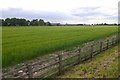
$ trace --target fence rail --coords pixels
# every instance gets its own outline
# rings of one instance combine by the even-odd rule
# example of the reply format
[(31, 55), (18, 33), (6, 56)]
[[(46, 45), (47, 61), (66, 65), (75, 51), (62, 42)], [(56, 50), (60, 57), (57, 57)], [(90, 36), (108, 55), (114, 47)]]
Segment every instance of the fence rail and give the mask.
[(117, 44), (118, 43), (118, 39), (117, 35), (112, 35), (112, 36), (104, 38), (104, 39), (93, 41), (86, 43), (81, 46), (76, 47), (75, 50), (71, 51), (69, 51), (65, 52), (65, 51), (61, 53), (61, 52), (57, 54), (53, 54), (52, 56), (45, 57), (45, 58), (43, 57), (42, 59), (38, 59), (35, 61), (19, 64), (19, 67), (18, 65), (14, 67), (6, 69), (4, 69), (2, 70), (3, 74), (2, 73), (2, 78), (35, 78), (39, 77), (40, 78), (44, 78), (52, 75), (58, 73), (58, 74), (62, 74), (63, 71), (67, 68), (76, 64), (81, 63), (81, 62), (90, 58), (92, 58), (97, 54)]

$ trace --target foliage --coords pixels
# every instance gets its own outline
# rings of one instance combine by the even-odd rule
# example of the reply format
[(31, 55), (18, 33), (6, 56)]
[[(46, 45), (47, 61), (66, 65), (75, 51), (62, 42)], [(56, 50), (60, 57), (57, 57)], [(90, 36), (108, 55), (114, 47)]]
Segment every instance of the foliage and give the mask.
[[(1, 19), (0, 20), (2, 22), (2, 26), (50, 26), (52, 24), (49, 22), (43, 22), (45, 21), (41, 19), (37, 20), (39, 19), (34, 19), (31, 21), (24, 19), (20, 18), (22, 19), (16, 18), (6, 18), (5, 20)], [(47, 24), (48, 23), (50, 24)]]

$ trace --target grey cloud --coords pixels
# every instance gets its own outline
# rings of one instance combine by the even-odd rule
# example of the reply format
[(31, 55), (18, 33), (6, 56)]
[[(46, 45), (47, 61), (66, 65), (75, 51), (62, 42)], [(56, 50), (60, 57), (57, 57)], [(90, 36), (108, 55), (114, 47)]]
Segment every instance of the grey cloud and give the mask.
[(82, 8), (78, 8), (71, 11), (72, 15), (76, 16), (80, 16), (85, 17), (83, 16), (87, 17), (85, 16), (98, 15), (102, 13), (96, 11), (96, 10), (101, 7), (84, 7)]
[(3, 18), (12, 17), (17, 17), (31, 19), (36, 19), (34, 18), (40, 19), (38, 18), (43, 19), (49, 21), (54, 21), (58, 22), (68, 20), (72, 17), (71, 16), (67, 16), (66, 14), (61, 12), (57, 12), (43, 11), (36, 11), (28, 10), (24, 10), (20, 8), (10, 8), (6, 10), (2, 10), (2, 16)]
[(113, 15), (103, 12), (104, 11), (100, 11), (98, 10), (102, 8), (100, 7), (85, 7), (81, 8), (73, 9), (70, 14), (67, 14), (63, 12), (53, 11), (40, 11), (30, 10), (26, 10), (19, 8), (12, 8), (1, 10), (0, 9), (0, 13), (2, 10), (2, 18), (13, 17), (23, 18), (30, 19), (43, 19), (47, 21), (54, 22), (58, 22), (62, 23), (71, 22), (82, 23), (80, 22), (86, 23), (90, 21), (98, 20), (102, 20), (100, 21), (104, 20), (105, 22), (105, 19), (107, 23), (108, 22), (112, 21), (117, 22), (118, 16), (115, 14), (111, 14)]
[(116, 21), (117, 23), (117, 16), (118, 18), (117, 14), (112, 14), (112, 15), (105, 12), (98, 10), (102, 8), (101, 7), (85, 7), (81, 8), (78, 8), (71, 11), (71, 14), (74, 16), (78, 17), (82, 20), (89, 21), (90, 20), (94, 20), (92, 19), (96, 20), (94, 19), (98, 20), (102, 19), (101, 20), (103, 19), (107, 21), (108, 20)]

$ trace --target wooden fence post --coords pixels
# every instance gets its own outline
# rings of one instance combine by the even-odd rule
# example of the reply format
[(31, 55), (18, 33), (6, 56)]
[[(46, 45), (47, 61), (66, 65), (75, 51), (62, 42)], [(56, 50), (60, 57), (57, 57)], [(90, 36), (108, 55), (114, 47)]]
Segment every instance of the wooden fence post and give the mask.
[(116, 38), (114, 38), (114, 45), (116, 45)]
[(58, 54), (59, 62), (59, 75), (62, 74), (62, 55), (60, 54)]
[(118, 38), (116, 36), (115, 41), (115, 46), (118, 42)]
[(116, 39), (114, 37), (114, 46), (116, 43)]
[(104, 42), (100, 41), (100, 52), (102, 52), (102, 49), (103, 43)]
[(107, 40), (107, 50), (109, 47), (109, 40)]
[(91, 59), (93, 56), (93, 43), (91, 46)]
[(112, 39), (112, 47), (114, 44), (114, 36)]
[(28, 78), (33, 78), (32, 71), (32, 66), (29, 64), (25, 65), (27, 66), (28, 74)]
[(120, 40), (120, 35), (119, 37), (120, 33), (118, 36), (117, 34), (117, 43), (119, 46)]
[(78, 52), (79, 52), (78, 55), (78, 63), (82, 62), (81, 61), (81, 49), (79, 47)]

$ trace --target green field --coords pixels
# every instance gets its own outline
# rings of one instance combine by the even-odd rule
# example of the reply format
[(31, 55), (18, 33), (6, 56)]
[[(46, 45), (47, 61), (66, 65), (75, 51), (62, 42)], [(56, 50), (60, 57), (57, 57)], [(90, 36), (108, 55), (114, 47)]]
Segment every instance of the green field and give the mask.
[(46, 26), (40, 27), (35, 26), (31, 27), (3, 27), (2, 30), (2, 44), (3, 44), (2, 48), (3, 52), (2, 57), (3, 67), (5, 67), (16, 64), (22, 62), (26, 61), (24, 60), (29, 60), (39, 56), (41, 56), (57, 51), (65, 49), (82, 44), (83, 43), (87, 42), (91, 40), (98, 39), (109, 35), (114, 34), (118, 31), (118, 27), (116, 26), (86, 26), (82, 27), (78, 26), (69, 27), (65, 26), (67, 27), (58, 26), (60, 27), (44, 27)]

